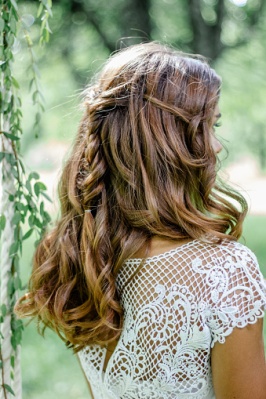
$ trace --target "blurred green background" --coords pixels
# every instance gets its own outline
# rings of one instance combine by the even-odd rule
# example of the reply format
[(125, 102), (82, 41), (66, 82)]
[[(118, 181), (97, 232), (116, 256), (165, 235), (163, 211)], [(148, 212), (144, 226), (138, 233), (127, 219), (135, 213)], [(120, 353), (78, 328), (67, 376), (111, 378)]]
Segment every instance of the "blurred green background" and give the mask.
[[(266, 96), (266, 2), (261, 0), (112, 0), (108, 2), (101, 0), (55, 0), (53, 4), (53, 17), (50, 22), (52, 33), (50, 41), (45, 47), (37, 47), (39, 20), (35, 19), (38, 1), (19, 1), (20, 13), (24, 25), (14, 46), (16, 55), (15, 72), (22, 89), (24, 135), (22, 142), (22, 152), (28, 169), (37, 171), (46, 184), (53, 199), (53, 205), (46, 204), (53, 215), (57, 214), (56, 185), (60, 168), (74, 137), (82, 111), (80, 107), (81, 95), (83, 89), (111, 52), (130, 44), (150, 40), (157, 40), (174, 46), (181, 50), (205, 55), (223, 79), (221, 99), (222, 125), (217, 134), (229, 152), (223, 150), (221, 157), (223, 164), (221, 175), (235, 184), (250, 202), (250, 213), (245, 222), (244, 231), (245, 242), (257, 255), (263, 272), (266, 277), (266, 125), (265, 120)], [(48, 331), (44, 339), (37, 334), (35, 325), (32, 323), (25, 328), (22, 349), (23, 390), (25, 399), (81, 399), (89, 397), (85, 381), (74, 356), (52, 332)], [(30, 57), (25, 40), (25, 28), (30, 29), (41, 76), (42, 90), (45, 101), (46, 112), (42, 119), (39, 138), (35, 139), (32, 128), (35, 110), (28, 88), (31, 72), (29, 68)], [(25, 242), (22, 264), (22, 276), (25, 283), (29, 275), (33, 250), (33, 237)]]

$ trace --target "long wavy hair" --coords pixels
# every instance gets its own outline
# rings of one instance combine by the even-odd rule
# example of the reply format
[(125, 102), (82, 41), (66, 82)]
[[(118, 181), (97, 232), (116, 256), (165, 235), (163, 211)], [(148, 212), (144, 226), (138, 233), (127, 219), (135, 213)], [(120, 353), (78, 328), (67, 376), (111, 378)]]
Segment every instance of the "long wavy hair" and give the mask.
[(247, 206), (242, 196), (217, 180), (217, 157), (211, 144), (213, 117), (219, 97), (221, 81), (215, 72), (203, 59), (180, 53), (168, 47), (153, 42), (130, 47), (119, 52), (110, 58), (97, 78), (85, 91), (84, 105), (85, 110), (71, 154), (63, 169), (59, 185), (59, 196), (61, 204), (61, 215), (51, 232), (46, 233), (35, 252), (33, 269), (28, 292), (17, 304), (16, 311), (19, 316), (36, 316), (41, 324), (52, 328), (76, 351), (91, 343), (105, 344), (118, 338), (122, 327), (123, 315), (116, 286), (116, 277), (125, 260), (141, 249), (148, 248), (152, 236), (158, 236), (173, 239), (208, 239), (218, 241), (239, 238)]

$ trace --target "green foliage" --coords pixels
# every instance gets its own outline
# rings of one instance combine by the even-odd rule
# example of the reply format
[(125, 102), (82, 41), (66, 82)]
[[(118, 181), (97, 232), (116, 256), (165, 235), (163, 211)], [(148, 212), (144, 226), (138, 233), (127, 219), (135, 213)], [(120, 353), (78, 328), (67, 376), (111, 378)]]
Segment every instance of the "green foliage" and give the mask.
[(6, 221), (5, 215), (1, 214), (0, 217), (0, 236), (1, 238), (1, 234), (4, 229), (5, 229)]
[[(23, 322), (17, 319), (13, 312), (18, 291), (22, 289), (22, 285), (20, 277), (20, 260), (23, 242), (35, 232), (37, 238), (36, 243), (40, 239), (50, 220), (49, 214), (44, 209), (44, 198), (48, 198), (45, 185), (39, 179), (39, 175), (34, 172), (27, 174), (20, 154), (20, 146), (22, 130), (22, 103), (20, 95), (20, 85), (14, 74), (14, 65), (18, 36), (21, 28), (32, 60), (30, 65), (32, 77), (30, 81), (30, 87), (33, 102), (37, 109), (35, 116), (34, 130), (37, 135), (41, 118), (41, 113), (44, 109), (42, 95), (39, 82), (40, 76), (35, 55), (33, 49), (33, 43), (30, 37), (30, 28), (35, 19), (32, 15), (20, 16), (17, 2), (13, 0), (1, 1), (0, 10), (0, 30), (1, 34), (0, 45), (0, 79), (1, 83), (0, 98), (0, 136), (1, 144), (0, 161), (2, 165), (2, 174), (3, 188), (5, 183), (11, 181), (15, 191), (9, 194), (8, 201), (4, 206), (13, 210), (12, 220), (7, 220), (4, 210), (0, 217), (0, 237), (5, 231), (7, 223), (13, 226), (13, 232), (12, 243), (9, 249), (9, 255), (11, 262), (11, 267), (8, 273), (9, 277), (7, 288), (8, 297), (5, 303), (1, 303), (0, 323), (4, 322), (7, 316), (11, 317), (11, 344), (15, 352), (22, 341)], [(40, 43), (42, 44), (48, 41), (50, 32), (49, 23), (49, 18), (52, 14), (51, 9), (52, 4), (50, 0), (40, 0), (38, 16), (41, 22), (40, 33)], [(8, 393), (14, 395), (12, 388), (3, 381), (1, 388), (6, 399)], [(15, 366), (15, 358), (13, 355), (9, 360), (13, 369)], [(0, 368), (4, 367), (0, 344)], [(23, 236), (22, 230), (23, 225), (30, 227)], [(6, 337), (1, 336), (1, 340)]]
[[(33, 103), (37, 108), (37, 112), (35, 114), (35, 120), (33, 129), (37, 138), (40, 128), (41, 114), (44, 110), (44, 99), (40, 87), (40, 73), (37, 61), (36, 55), (33, 49), (34, 44), (30, 34), (31, 27), (35, 20), (34, 16), (30, 14), (26, 14), (25, 16), (21, 18), (21, 27), (27, 44), (31, 62), (30, 63), (30, 68), (32, 76), (29, 81), (29, 88), (32, 93), (32, 97)], [(37, 16), (41, 21), (40, 36), (39, 43), (43, 44), (49, 41), (50, 34), (51, 32), (49, 24), (49, 17), (53, 16), (51, 10), (52, 4), (51, 0), (40, 0), (40, 4), (37, 12)]]
[(49, 21), (49, 17), (52, 17), (52, 1), (50, 0), (40, 0), (40, 3), (39, 8), (37, 13), (37, 17), (40, 17), (42, 22), (41, 22), (40, 43), (41, 44), (46, 43), (49, 41), (51, 30), (50, 31)]
[[(112, 42), (112, 47), (118, 48), (128, 43), (125, 39), (119, 40), (126, 35), (123, 30), (126, 24), (132, 30), (129, 36), (138, 37), (140, 42), (148, 38), (172, 44), (183, 51), (194, 51), (194, 37), (190, 22), (189, 2), (182, 0), (149, 0), (149, 16), (151, 28), (150, 35), (138, 30), (137, 21), (130, 19), (130, 10), (137, 1), (116, 0), (107, 3), (102, 0), (96, 2), (92, 0), (76, 2), (72, 1), (56, 0), (53, 4), (53, 17), (50, 24), (53, 34), (46, 50), (38, 49), (39, 66), (41, 71), (48, 113), (46, 118), (40, 122), (39, 130), (46, 133), (44, 139), (71, 140), (80, 116), (77, 110), (78, 95), (81, 89), (104, 62), (110, 51), (101, 33)], [(221, 36), (222, 50), (215, 64), (215, 68), (221, 74), (223, 81), (221, 100), (222, 104), (223, 126), (217, 131), (230, 140), (230, 160), (242, 153), (251, 154), (259, 160), (263, 170), (266, 157), (265, 131), (264, 110), (266, 105), (265, 46), (265, 21), (266, 3), (259, 0), (249, 0), (241, 8), (232, 0), (224, 0), (225, 10)], [(202, 16), (207, 25), (212, 26), (216, 24), (216, 7), (220, 0), (201, 0)], [(29, 127), (32, 120), (31, 109), (24, 104), (23, 112), (25, 129), (23, 136), (22, 151), (32, 150), (32, 137)], [(20, 6), (25, 15), (38, 12), (33, 2), (22, 2)], [(20, 56), (21, 61), (17, 67), (19, 73), (28, 62), (25, 50), (22, 46)], [(19, 83), (24, 90), (24, 77), (20, 75)], [(33, 36), (32, 42), (37, 42), (37, 29)], [(216, 35), (209, 34), (207, 38), (212, 41)], [(50, 170), (53, 166), (50, 162), (47, 166)], [(46, 162), (40, 160), (41, 167)], [(93, 24), (98, 21), (97, 27)]]
[(15, 396), (15, 394), (11, 387), (9, 385), (5, 384), (3, 384), (3, 388), (14, 396)]
[(251, 155), (258, 160), (262, 171), (265, 171), (266, 157), (266, 133), (265, 118), (266, 96), (266, 50), (264, 45), (266, 38), (266, 31), (263, 29), (259, 29), (254, 39), (248, 44), (233, 50), (227, 50), (221, 58), (216, 64), (216, 69), (223, 78), (221, 97), (222, 127), (218, 132), (225, 138), (230, 140), (230, 148), (231, 160), (240, 158), (244, 155)]

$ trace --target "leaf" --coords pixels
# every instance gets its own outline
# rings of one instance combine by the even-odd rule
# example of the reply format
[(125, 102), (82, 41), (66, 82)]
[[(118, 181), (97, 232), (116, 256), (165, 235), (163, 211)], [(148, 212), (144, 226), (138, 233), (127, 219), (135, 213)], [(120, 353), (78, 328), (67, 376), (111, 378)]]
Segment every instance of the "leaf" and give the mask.
[(33, 226), (34, 226), (35, 218), (36, 217), (32, 214), (31, 214), (28, 219), (28, 222), (30, 227)]
[[(12, 47), (15, 41), (15, 39), (14, 35), (9, 35), (6, 40), (8, 44), (9, 48), (13, 48)], [(13, 59), (13, 56), (12, 57)]]
[(23, 163), (21, 159), (19, 159), (19, 163), (23, 173), (25, 174), (25, 168)]
[(6, 224), (6, 220), (5, 215), (1, 214), (0, 217), (0, 230), (4, 230)]
[(12, 346), (16, 351), (17, 346), (21, 343), (22, 336), (22, 332), (23, 328), (16, 322), (18, 321), (13, 319), (12, 324), (11, 322), (13, 333), (11, 337), (11, 342)]
[(43, 227), (42, 223), (41, 222), (38, 218), (35, 218), (34, 223), (35, 223), (35, 227), (36, 226), (40, 229), (44, 228)]
[(34, 93), (32, 95), (32, 99), (34, 103), (36, 103), (39, 95), (39, 91), (38, 90), (34, 91)]
[(42, 2), (39, 6), (37, 13), (37, 18), (39, 18), (43, 10), (43, 5)]
[(17, 26), (17, 22), (15, 18), (13, 17), (15, 16), (13, 16), (10, 21), (9, 23), (10, 25), (10, 29), (13, 34), (16, 34)]
[(13, 281), (14, 280), (10, 279), (9, 278), (7, 286), (8, 290), (8, 294), (9, 296), (13, 296), (14, 292), (14, 288)]
[(12, 134), (5, 132), (2, 133), (8, 138), (13, 141), (17, 141), (21, 139), (20, 138)]
[(33, 228), (32, 228), (28, 230), (26, 234), (25, 232), (25, 234), (22, 238), (22, 240), (25, 240), (30, 237), (34, 230)]
[(44, 202), (42, 201), (40, 205), (40, 213), (42, 217), (45, 211), (44, 208)]
[(16, 350), (17, 346), (16, 336), (15, 338), (14, 333), (11, 337), (11, 344), (14, 350)]
[(13, 264), (15, 271), (19, 273), (19, 266), (20, 266), (19, 262), (19, 258), (18, 256), (14, 256), (13, 260)]
[(50, 0), (51, 1), (47, 0), (49, 1), (42, 1), (42, 2), (44, 5), (49, 15), (52, 16), (52, 11), (51, 9), (52, 5), (52, 1)]
[(33, 85), (35, 81), (35, 78), (32, 78), (29, 83), (29, 90), (31, 91)]
[(20, 87), (20, 86), (16, 79), (12, 76), (12, 83), (15, 88), (19, 89)]
[(29, 194), (32, 194), (32, 189), (30, 181), (31, 180), (27, 180), (25, 185), (27, 190), (28, 190)]
[(34, 191), (37, 197), (38, 197), (41, 192), (42, 191), (47, 189), (45, 185), (41, 182), (36, 182), (34, 185)]
[(9, 255), (11, 256), (17, 253), (19, 249), (19, 241), (14, 241), (16, 242), (13, 242), (11, 246), (9, 251)]
[(3, 19), (1, 17), (0, 20), (0, 31), (2, 32), (4, 29), (5, 23)]
[(22, 283), (21, 285), (21, 280), (19, 276), (16, 276), (14, 280), (14, 284), (15, 290), (17, 290), (21, 289)]
[(5, 317), (7, 313), (7, 308), (5, 304), (2, 304), (1, 309), (2, 316)]
[(49, 197), (47, 193), (43, 192), (41, 192), (41, 195), (47, 199), (48, 201), (52, 203), (52, 199)]
[(16, 205), (16, 209), (20, 211), (21, 212), (25, 212), (25, 205), (20, 202), (19, 201)]
[(15, 225), (13, 235), (14, 241), (12, 242), (18, 241), (19, 239), (20, 233), (19, 235), (20, 229), (19, 224), (17, 225)]
[(25, 195), (25, 199), (26, 199), (28, 205), (27, 207), (27, 211), (29, 211), (36, 208), (35, 203), (34, 203), (32, 194), (30, 195)]
[(15, 0), (11, 0), (11, 3), (16, 11), (18, 11), (18, 9), (17, 2)]
[(37, 180), (41, 177), (40, 176), (37, 172), (31, 172), (29, 175), (29, 180), (33, 179)]
[(15, 396), (15, 394), (11, 387), (9, 385), (5, 384), (3, 384), (3, 387), (10, 393), (14, 396)]
[(16, 225), (17, 224), (21, 221), (21, 214), (18, 212), (16, 212), (13, 217), (12, 220), (12, 224)]
[(35, 123), (38, 124), (40, 123), (41, 117), (41, 115), (38, 111), (35, 116)]
[(46, 222), (50, 222), (51, 220), (51, 218), (49, 214), (45, 211), (44, 212), (43, 217), (45, 218)]
[(31, 46), (32, 48), (33, 44), (31, 37), (30, 38), (29, 34), (25, 34), (25, 38), (27, 42), (27, 44), (30, 48)]
[(0, 152), (0, 163), (2, 161), (5, 156), (5, 152)]
[(11, 8), (11, 12), (13, 16), (14, 16), (17, 21), (19, 21), (19, 17), (17, 12), (14, 7), (12, 10)]

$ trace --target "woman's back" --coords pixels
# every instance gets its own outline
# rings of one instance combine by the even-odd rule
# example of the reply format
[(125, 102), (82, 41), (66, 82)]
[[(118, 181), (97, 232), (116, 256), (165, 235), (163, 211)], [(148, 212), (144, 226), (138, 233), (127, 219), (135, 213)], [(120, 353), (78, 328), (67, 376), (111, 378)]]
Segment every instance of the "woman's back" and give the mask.
[(207, 244), (196, 239), (161, 254), (149, 257), (141, 267), (142, 260), (137, 258), (127, 260), (118, 275), (117, 286), (124, 312), (124, 324), (120, 338), (112, 355), (108, 357), (108, 350), (99, 346), (91, 345), (80, 352), (81, 363), (92, 388), (95, 399), (106, 398), (163, 398), (206, 399), (214, 397), (211, 368), (211, 349), (217, 341), (222, 344), (235, 327), (243, 327), (256, 322), (258, 318), (263, 317), (263, 310), (266, 305), (266, 289), (254, 255), (244, 246), (238, 243), (227, 241), (220, 244)]
[[(263, 283), (254, 257), (246, 248), (235, 242), (241, 235), (247, 204), (244, 198), (217, 178), (217, 153), (223, 148), (214, 134), (220, 117), (219, 102), (221, 79), (200, 56), (192, 57), (156, 43), (146, 43), (123, 50), (112, 56), (95, 81), (85, 92), (84, 115), (71, 153), (63, 171), (59, 186), (61, 214), (53, 229), (46, 234), (36, 250), (29, 292), (17, 306), (18, 313), (24, 316), (37, 316), (39, 321), (57, 331), (69, 346), (78, 352), (96, 398), (164, 398), (213, 398), (212, 380), (217, 399), (265, 399), (266, 384), (261, 319), (266, 299)], [(163, 238), (165, 243), (189, 241), (175, 249), (155, 247), (165, 253), (137, 253), (157, 240)]]

